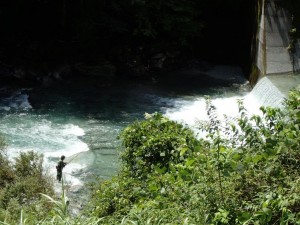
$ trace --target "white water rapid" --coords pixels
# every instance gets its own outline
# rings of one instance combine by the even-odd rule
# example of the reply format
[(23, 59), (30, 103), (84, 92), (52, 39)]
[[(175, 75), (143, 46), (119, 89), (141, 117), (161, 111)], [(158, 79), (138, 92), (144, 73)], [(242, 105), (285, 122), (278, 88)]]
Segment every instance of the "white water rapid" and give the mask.
[[(220, 120), (224, 120), (224, 114), (228, 118), (232, 118), (238, 115), (238, 100), (242, 100), (246, 109), (250, 115), (256, 114), (261, 115), (261, 111), (258, 109), (262, 106), (281, 107), (285, 96), (267, 77), (263, 77), (252, 90), (248, 93), (244, 95), (226, 96), (225, 92), (223, 96), (217, 97), (211, 97), (212, 104), (216, 107), (218, 117)], [(205, 98), (199, 97), (194, 99), (185, 101), (181, 100), (175, 101), (175, 109), (168, 109), (166, 112), (166, 116), (171, 119), (188, 125), (188, 126), (192, 127), (196, 125), (198, 121), (205, 121), (209, 119), (206, 112), (206, 107)]]
[[(160, 112), (172, 119), (193, 127), (198, 120), (207, 120), (205, 100), (204, 96), (209, 95), (212, 100), (212, 104), (216, 106), (219, 117), (223, 119), (224, 114), (230, 117), (236, 116), (238, 112), (237, 100), (242, 99), (249, 114), (260, 114), (259, 107), (263, 105), (280, 107), (285, 96), (268, 78), (262, 78), (251, 91), (241, 72), (231, 67), (212, 68), (212, 77), (217, 80), (223, 78), (222, 74), (229, 74), (234, 73), (234, 77), (228, 76), (231, 84), (238, 75), (241, 82), (228, 86), (219, 86), (194, 85), (195, 91), (188, 87), (179, 91), (172, 86), (167, 90), (155, 85), (132, 85), (126, 88), (122, 87), (101, 89), (97, 88), (78, 89), (70, 91), (63, 87), (61, 89), (33, 90), (24, 89), (11, 92), (4, 88), (0, 89), (0, 133), (5, 137), (8, 144), (7, 152), (12, 159), (20, 152), (34, 150), (44, 155), (45, 169), (55, 180), (56, 171), (55, 166), (61, 155), (66, 155), (66, 160), (70, 162), (64, 169), (65, 179), (70, 186), (79, 187), (87, 181), (91, 180), (94, 175), (105, 178), (115, 174), (118, 166), (118, 149), (120, 144), (117, 140), (118, 133), (129, 124), (138, 119), (142, 119), (145, 112), (149, 113)], [(179, 84), (181, 89), (183, 84)]]

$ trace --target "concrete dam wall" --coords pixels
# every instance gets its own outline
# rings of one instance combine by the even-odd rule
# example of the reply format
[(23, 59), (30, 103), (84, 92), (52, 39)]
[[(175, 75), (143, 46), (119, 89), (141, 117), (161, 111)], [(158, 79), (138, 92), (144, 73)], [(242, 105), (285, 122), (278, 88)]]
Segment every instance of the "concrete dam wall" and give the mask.
[(295, 47), (295, 52), (289, 52), (289, 46), (291, 42), (289, 32), (292, 27), (292, 16), (288, 11), (284, 9), (279, 7), (274, 0), (264, 0), (262, 7), (262, 13), (257, 36), (258, 41), (256, 59), (256, 64), (262, 75), (284, 74), (291, 73), (296, 73), (300, 72), (300, 42), (298, 38)]
[(254, 87), (251, 94), (256, 98), (260, 105), (280, 107), (291, 89), (300, 89), (300, 43), (299, 38), (296, 42), (294, 52), (290, 51), (291, 39), (289, 33), (292, 28), (292, 15), (286, 10), (280, 7), (276, 4), (276, 0), (261, 0), (259, 5), (260, 13), (260, 19), (258, 25), (256, 39), (256, 53), (254, 62), (259, 71), (255, 76), (257, 76), (254, 83), (253, 82)]

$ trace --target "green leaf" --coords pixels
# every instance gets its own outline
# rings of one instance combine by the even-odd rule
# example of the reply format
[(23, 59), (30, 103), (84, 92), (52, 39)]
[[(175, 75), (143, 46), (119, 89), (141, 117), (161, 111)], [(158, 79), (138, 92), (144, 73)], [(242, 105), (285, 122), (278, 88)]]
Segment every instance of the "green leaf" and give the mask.
[(241, 155), (239, 153), (235, 153), (232, 155), (232, 159), (237, 161), (237, 160), (241, 159)]
[(155, 173), (156, 172), (160, 174), (162, 174), (166, 173), (167, 169), (166, 167), (162, 167), (162, 168), (158, 166), (154, 166)]
[(148, 187), (150, 191), (155, 191), (159, 190), (159, 187), (154, 183), (150, 183)]
[(186, 152), (188, 149), (187, 147), (182, 147), (184, 148), (181, 148), (180, 152), (180, 156), (183, 156)]
[(272, 213), (272, 210), (266, 207), (262, 207), (264, 208), (262, 209), (264, 213), (266, 213), (268, 215)]
[(223, 170), (223, 174), (225, 177), (229, 177), (230, 176), (230, 172), (227, 170)]
[(191, 166), (195, 161), (195, 159), (188, 159), (185, 164), (187, 166)]
[(259, 155), (254, 156), (252, 159), (252, 160), (255, 164), (262, 160), (263, 158), (263, 156), (258, 154)]
[(172, 165), (174, 164), (170, 164), (169, 167), (171, 171), (171, 172), (175, 173), (176, 171), (175, 167)]
[(220, 146), (219, 150), (221, 153), (225, 153), (226, 152), (226, 148), (224, 146)]
[(300, 112), (299, 110), (296, 114), (297, 118), (300, 119)]

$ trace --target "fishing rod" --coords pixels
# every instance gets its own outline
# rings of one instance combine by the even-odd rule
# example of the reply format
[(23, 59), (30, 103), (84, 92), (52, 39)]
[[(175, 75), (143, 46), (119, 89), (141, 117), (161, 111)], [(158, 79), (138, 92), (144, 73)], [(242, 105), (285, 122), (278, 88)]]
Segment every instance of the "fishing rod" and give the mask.
[(81, 152), (78, 152), (80, 153), (75, 153), (77, 154), (73, 155), (71, 159), (67, 160), (64, 161), (67, 163), (69, 163), (75, 159)]

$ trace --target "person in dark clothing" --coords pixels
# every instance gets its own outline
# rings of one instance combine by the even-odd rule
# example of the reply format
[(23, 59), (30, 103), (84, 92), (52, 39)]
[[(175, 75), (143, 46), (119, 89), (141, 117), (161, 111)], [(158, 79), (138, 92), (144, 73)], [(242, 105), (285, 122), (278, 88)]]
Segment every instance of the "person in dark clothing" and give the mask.
[(62, 171), (64, 167), (65, 167), (67, 163), (66, 163), (63, 161), (65, 158), (64, 154), (63, 156), (62, 154), (61, 159), (58, 163), (56, 167), (57, 171), (57, 179), (60, 183), (62, 176)]

